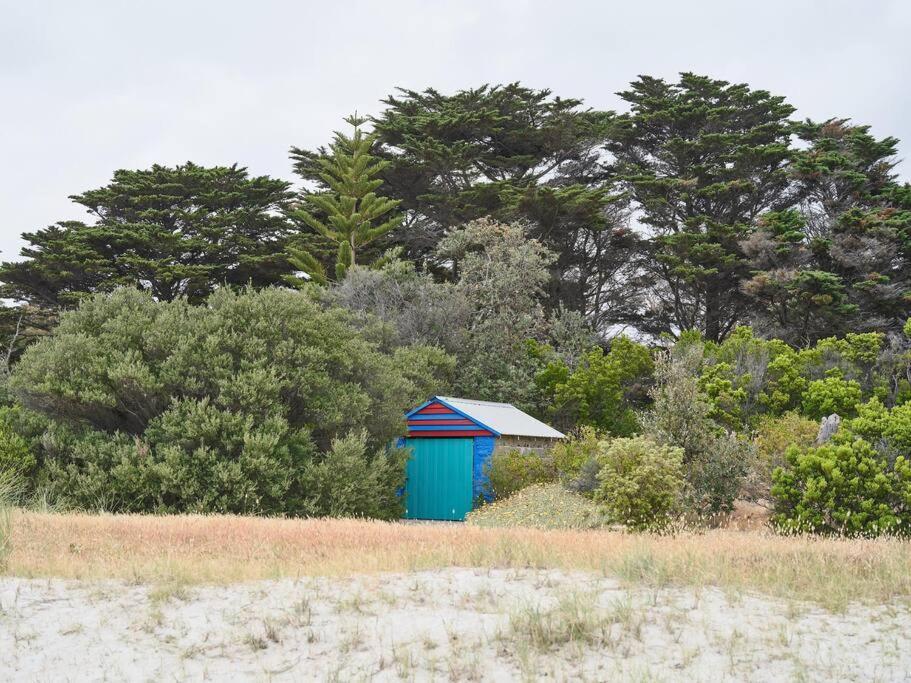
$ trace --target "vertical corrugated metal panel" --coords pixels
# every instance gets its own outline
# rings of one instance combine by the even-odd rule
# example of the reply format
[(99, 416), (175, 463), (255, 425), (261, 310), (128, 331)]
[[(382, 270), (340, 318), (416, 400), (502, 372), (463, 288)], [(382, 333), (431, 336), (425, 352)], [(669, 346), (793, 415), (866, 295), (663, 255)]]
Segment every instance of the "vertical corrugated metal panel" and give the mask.
[(495, 439), (491, 436), (478, 436), (474, 438), (473, 457), (473, 501), (477, 501), (478, 497), (483, 497), (487, 502), (491, 502), (493, 497), (489, 484), (489, 479), (487, 471), (487, 467), (493, 452), (495, 445)]
[(406, 499), (406, 519), (462, 520), (472, 507), (473, 440), (469, 438), (409, 438), (405, 444), (413, 450), (407, 466)]

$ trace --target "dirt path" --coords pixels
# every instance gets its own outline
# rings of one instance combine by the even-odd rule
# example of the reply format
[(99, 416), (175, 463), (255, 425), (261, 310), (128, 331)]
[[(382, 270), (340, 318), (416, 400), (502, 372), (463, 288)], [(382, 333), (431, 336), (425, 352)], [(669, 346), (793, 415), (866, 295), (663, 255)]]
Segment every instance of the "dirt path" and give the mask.
[(625, 588), (615, 581), (589, 574), (536, 571), (449, 569), (440, 571), (363, 576), (355, 578), (265, 581), (227, 586), (152, 586), (121, 583), (0, 578), (0, 680), (432, 680), (581, 679), (585, 680), (754, 681), (827, 680), (890, 681), (911, 680), (911, 613), (907, 606), (857, 607), (835, 614), (810, 606), (711, 589)]

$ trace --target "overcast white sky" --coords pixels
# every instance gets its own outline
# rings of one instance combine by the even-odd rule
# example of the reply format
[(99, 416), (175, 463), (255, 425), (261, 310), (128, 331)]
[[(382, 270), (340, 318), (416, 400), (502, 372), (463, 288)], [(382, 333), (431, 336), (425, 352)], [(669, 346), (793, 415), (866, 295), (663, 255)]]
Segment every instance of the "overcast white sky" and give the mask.
[[(568, 97), (579, 97), (595, 108), (623, 108), (615, 94), (640, 73), (673, 78), (679, 71), (694, 71), (786, 95), (801, 117), (843, 116), (872, 125), (875, 134), (901, 137), (903, 156), (910, 146), (911, 2), (899, 0), (809, 1), (792, 0), (538, 1), (461, 0), (346, 2), (231, 0), (80, 1), (0, 0), (0, 259), (14, 259), (21, 245), (20, 233), (86, 214), (66, 196), (106, 184), (115, 169), (192, 161), (207, 165), (241, 163), (253, 173), (292, 179), (288, 147), (322, 145), (348, 112), (378, 112), (380, 99), (397, 86), (421, 89), (430, 85), (444, 91), (515, 80)], [(911, 176), (911, 163), (901, 166), (903, 176)]]

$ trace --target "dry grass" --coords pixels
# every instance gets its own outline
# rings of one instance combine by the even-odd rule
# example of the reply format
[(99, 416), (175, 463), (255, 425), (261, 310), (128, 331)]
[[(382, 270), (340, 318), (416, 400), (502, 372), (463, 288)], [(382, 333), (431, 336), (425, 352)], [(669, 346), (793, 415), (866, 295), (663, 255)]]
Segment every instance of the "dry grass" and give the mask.
[(11, 547), (13, 504), (18, 492), (17, 483), (12, 473), (4, 470), (0, 470), (0, 571), (4, 571)]
[(709, 585), (809, 600), (831, 607), (841, 607), (854, 600), (881, 602), (911, 596), (911, 543), (894, 539), (858, 540), (782, 537), (762, 532), (713, 531), (669, 537), (627, 534), (611, 531), (545, 531), (529, 529), (492, 529), (458, 525), (420, 525), (349, 520), (293, 520), (222, 516), (136, 516), (41, 513), (16, 511), (12, 519), (12, 546), (4, 573), (26, 577), (113, 578), (139, 582), (163, 582), (178, 585), (314, 575), (343, 576), (366, 572), (407, 571), (453, 566), (582, 569), (620, 577), (638, 585)]

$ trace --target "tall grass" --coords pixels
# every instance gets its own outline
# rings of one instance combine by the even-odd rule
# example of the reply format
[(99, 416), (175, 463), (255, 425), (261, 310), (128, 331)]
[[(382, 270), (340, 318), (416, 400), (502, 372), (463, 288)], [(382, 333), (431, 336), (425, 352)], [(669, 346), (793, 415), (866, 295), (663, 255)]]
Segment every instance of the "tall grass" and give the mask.
[(301, 520), (224, 516), (152, 516), (41, 513), (14, 508), (12, 515), (12, 548), (7, 557), (7, 573), (23, 576), (95, 579), (102, 578), (183, 583), (217, 583), (308, 575), (340, 576), (368, 572), (397, 572), (450, 567), (547, 568), (594, 571), (632, 584), (714, 586), (810, 600), (836, 609), (852, 601), (883, 602), (896, 598), (911, 598), (911, 542), (898, 539), (843, 539), (777, 536), (768, 532), (711, 531), (670, 536), (638, 535), (606, 530), (544, 530), (512, 528), (481, 528), (465, 525), (416, 525), (356, 520)]
[(0, 470), (0, 571), (7, 569), (8, 558), (12, 550), (13, 516), (13, 508), (20, 492), (18, 479), (12, 471)]

